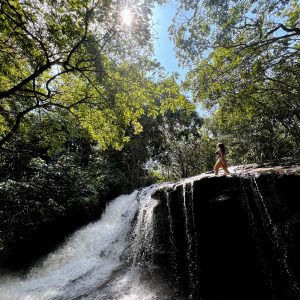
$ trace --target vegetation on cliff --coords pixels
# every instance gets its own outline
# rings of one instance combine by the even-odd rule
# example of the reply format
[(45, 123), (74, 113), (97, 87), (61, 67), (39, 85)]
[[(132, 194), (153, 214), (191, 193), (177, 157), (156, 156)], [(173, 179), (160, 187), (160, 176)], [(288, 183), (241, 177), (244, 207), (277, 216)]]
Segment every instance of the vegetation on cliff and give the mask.
[[(153, 6), (164, 1), (135, 1), (133, 6), (118, 1), (68, 0), (55, 1), (3, 0), (0, 4), (0, 238), (5, 248), (28, 245), (34, 240), (43, 241), (43, 234), (61, 226), (63, 235), (74, 227), (99, 216), (107, 200), (117, 195), (157, 181), (167, 181), (192, 176), (211, 169), (214, 163), (214, 146), (221, 139), (228, 147), (228, 159), (230, 164), (251, 162), (299, 155), (300, 133), (299, 57), (300, 9), (298, 1), (208, 1), (179, 1), (177, 16), (169, 30), (176, 43), (178, 56), (182, 64), (191, 68), (184, 83), (180, 85), (175, 74), (167, 75), (153, 57), (151, 31)], [(198, 116), (193, 105), (185, 95), (192, 90), (193, 100), (209, 111), (207, 117)], [(134, 18), (124, 20), (124, 14), (129, 8)]]

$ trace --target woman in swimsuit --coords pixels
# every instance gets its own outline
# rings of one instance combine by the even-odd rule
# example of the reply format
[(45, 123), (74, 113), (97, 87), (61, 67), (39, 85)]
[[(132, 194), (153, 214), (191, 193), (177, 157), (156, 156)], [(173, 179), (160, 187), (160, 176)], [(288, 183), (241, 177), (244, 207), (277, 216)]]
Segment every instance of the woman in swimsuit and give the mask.
[(217, 156), (217, 161), (214, 167), (214, 171), (215, 175), (218, 175), (218, 171), (220, 167), (221, 168), (224, 170), (225, 174), (229, 174), (230, 172), (228, 171), (227, 164), (225, 157), (225, 147), (223, 143), (218, 143), (217, 146), (217, 150), (215, 153)]

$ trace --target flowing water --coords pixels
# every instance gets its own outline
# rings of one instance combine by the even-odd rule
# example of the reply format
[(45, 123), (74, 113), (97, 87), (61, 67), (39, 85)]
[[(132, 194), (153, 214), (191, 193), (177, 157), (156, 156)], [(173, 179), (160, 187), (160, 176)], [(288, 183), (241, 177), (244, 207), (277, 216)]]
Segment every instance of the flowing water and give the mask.
[(152, 277), (139, 269), (139, 263), (147, 253), (151, 253), (152, 225), (152, 213), (156, 203), (151, 198), (151, 194), (156, 187), (151, 187), (138, 192), (136, 191), (129, 195), (123, 195), (110, 202), (99, 221), (92, 223), (77, 231), (66, 240), (64, 244), (33, 267), (26, 276), (1, 276), (0, 281), (0, 300), (7, 300), (78, 299), (114, 299), (127, 300), (142, 299), (146, 300), (157, 299), (171, 299), (170, 292), (165, 282), (157, 276)]
[[(194, 192), (194, 180), (201, 180), (202, 176), (179, 182), (178, 186), (165, 184), (161, 186), (152, 186), (117, 198), (110, 202), (100, 220), (90, 224), (75, 232), (59, 247), (38, 263), (25, 275), (9, 275), (0, 277), (0, 300), (60, 300), (69, 299), (134, 300), (148, 300), (213, 299), (258, 299), (258, 295), (264, 294), (266, 299), (300, 300), (298, 284), (291, 271), (288, 250), (280, 223), (275, 223), (272, 218), (271, 206), (277, 196), (273, 193), (265, 193), (258, 179), (252, 176), (224, 181), (224, 187), (213, 196)], [(164, 187), (160, 197), (152, 196), (155, 191)], [(207, 179), (205, 184), (211, 189), (216, 187)], [(251, 283), (257, 275), (259, 280), (253, 287)], [(276, 183), (271, 183), (267, 186), (269, 190)], [(222, 178), (216, 179), (222, 185)], [(247, 243), (243, 246), (239, 239)], [(165, 275), (164, 266), (168, 269)], [(243, 280), (244, 275), (248, 280)]]

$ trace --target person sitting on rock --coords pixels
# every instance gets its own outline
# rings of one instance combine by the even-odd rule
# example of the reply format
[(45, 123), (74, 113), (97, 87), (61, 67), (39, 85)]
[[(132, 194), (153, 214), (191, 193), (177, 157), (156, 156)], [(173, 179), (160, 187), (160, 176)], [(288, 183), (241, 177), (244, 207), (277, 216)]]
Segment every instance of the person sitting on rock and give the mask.
[(221, 167), (224, 170), (225, 174), (230, 174), (227, 167), (227, 162), (225, 158), (225, 147), (223, 143), (218, 143), (217, 146), (217, 150), (215, 153), (217, 156), (217, 161), (214, 167), (214, 171), (215, 175), (218, 175), (218, 171)]

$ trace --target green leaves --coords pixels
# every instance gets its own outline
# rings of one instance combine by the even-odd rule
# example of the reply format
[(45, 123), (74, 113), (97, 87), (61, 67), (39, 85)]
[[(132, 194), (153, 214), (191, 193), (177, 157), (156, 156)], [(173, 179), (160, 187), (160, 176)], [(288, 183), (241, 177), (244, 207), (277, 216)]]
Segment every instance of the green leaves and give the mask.
[[(85, 129), (104, 149), (111, 145), (119, 150), (129, 138), (126, 134), (127, 127), (133, 127), (136, 135), (143, 130), (139, 120), (146, 112), (153, 117), (170, 109), (175, 110), (178, 105), (187, 106), (187, 100), (181, 94), (175, 78), (167, 78), (154, 81), (149, 76), (156, 70), (160, 71), (159, 66), (146, 57), (151, 57), (150, 24), (152, 2), (137, 1), (132, 9), (135, 19), (130, 29), (125, 29), (120, 20), (120, 2), (102, 1), (96, 2), (87, 0), (83, 1), (70, 0), (66, 1), (5, 1), (1, 5), (0, 16), (1, 20), (0, 45), (0, 107), (1, 113), (0, 126), (0, 148), (6, 143), (21, 129), (25, 131), (35, 118), (41, 122), (35, 125), (40, 127), (48, 116), (62, 122), (75, 123), (68, 127)], [(59, 148), (64, 139), (64, 134), (60, 135), (55, 131), (44, 131), (45, 139)]]
[[(200, 1), (196, 6), (194, 1), (182, 1), (177, 13), (178, 17), (172, 27), (171, 33), (176, 41), (177, 50), (182, 63), (191, 63), (193, 68), (189, 73), (184, 84), (185, 88), (192, 90), (194, 101), (198, 101), (211, 112), (211, 121), (208, 126), (212, 136), (216, 136), (226, 141), (230, 148), (231, 144), (237, 152), (233, 157), (239, 162), (242, 156), (244, 161), (259, 159), (269, 159), (283, 155), (290, 155), (297, 152), (300, 144), (299, 136), (300, 130), (299, 99), (300, 57), (299, 46), (300, 26), (298, 1), (260, 1), (244, 0), (242, 1)], [(189, 18), (187, 22), (181, 22), (183, 14)], [(234, 145), (239, 141), (246, 146), (240, 147)], [(264, 143), (270, 144), (270, 149), (262, 145)], [(283, 146), (284, 138), (289, 146)]]

